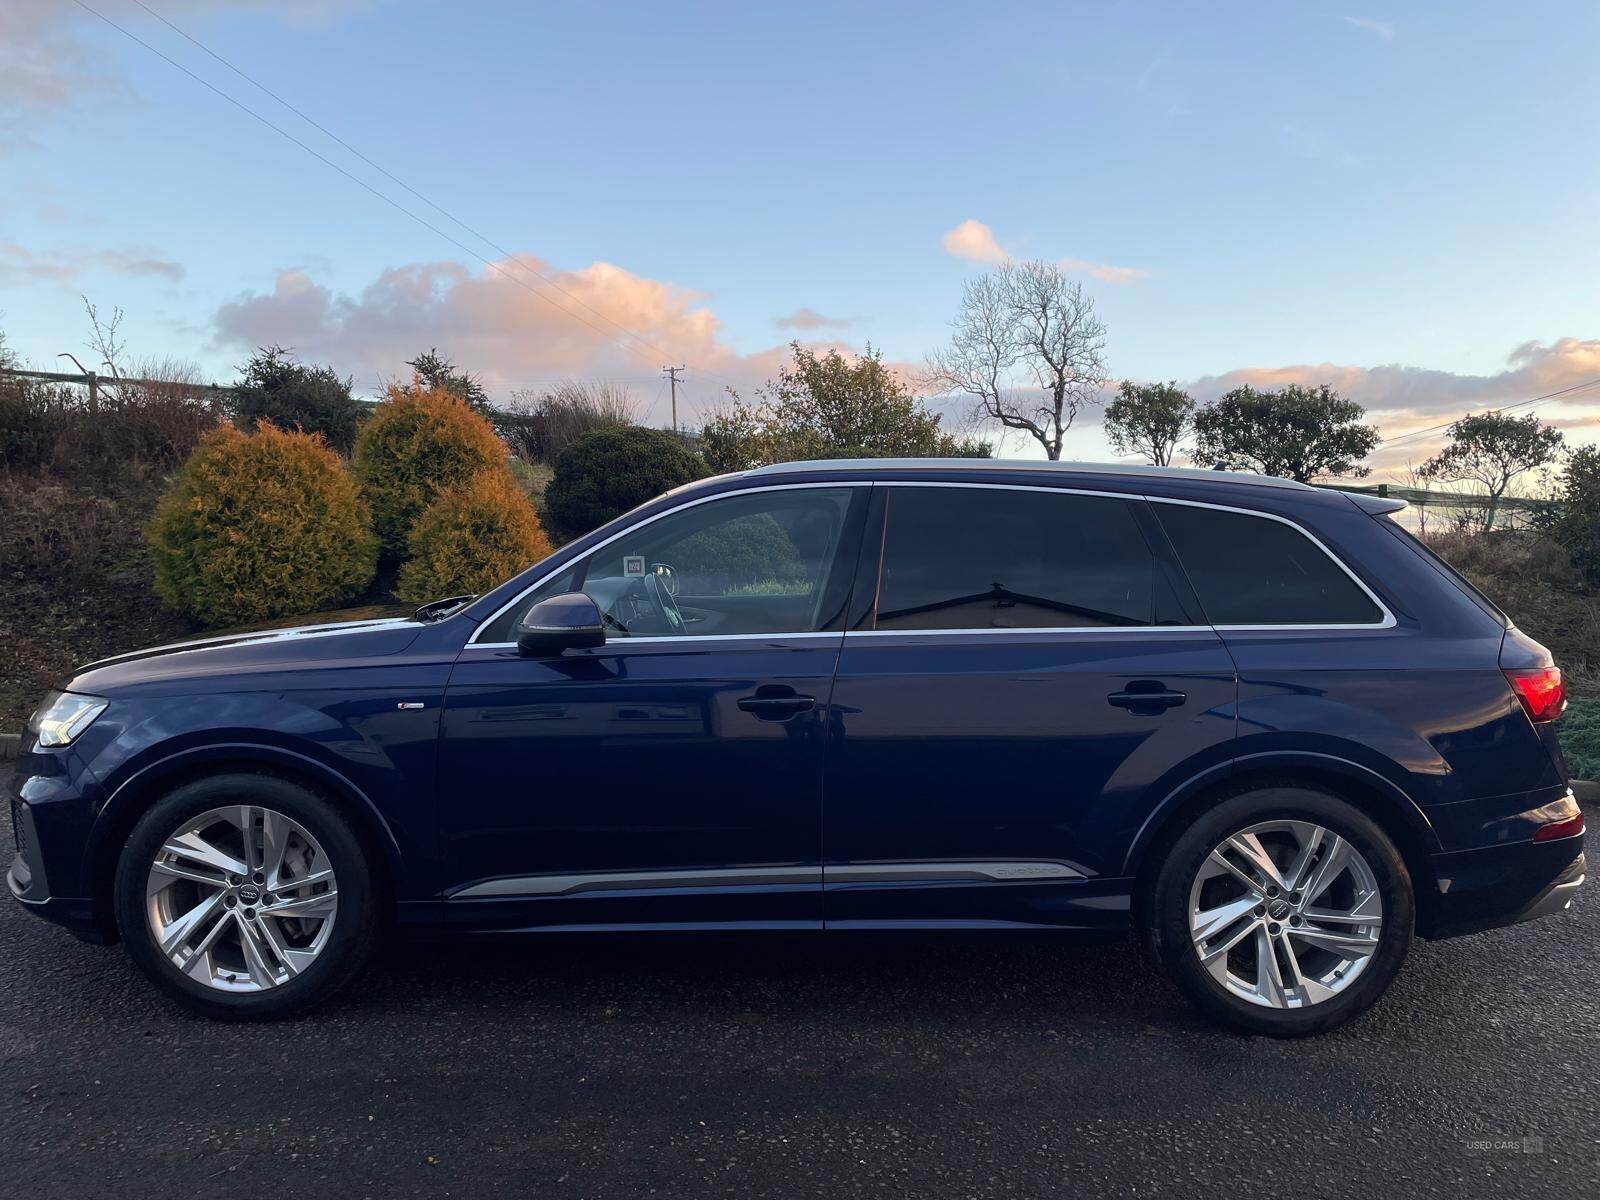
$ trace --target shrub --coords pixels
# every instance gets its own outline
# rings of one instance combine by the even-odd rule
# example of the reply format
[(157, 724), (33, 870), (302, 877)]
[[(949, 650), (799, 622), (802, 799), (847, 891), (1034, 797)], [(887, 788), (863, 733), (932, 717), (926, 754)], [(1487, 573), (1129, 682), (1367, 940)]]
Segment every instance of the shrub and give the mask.
[(282, 428), (321, 434), (331, 447), (343, 454), (351, 453), (365, 406), (351, 395), (351, 379), (342, 379), (330, 368), (299, 364), (280, 346), (261, 348), (241, 369), (242, 380), (230, 397), (230, 411), (235, 421), (248, 432), (264, 421)]
[(158, 593), (171, 607), (207, 625), (227, 625), (325, 609), (358, 595), (374, 578), (376, 549), (356, 482), (337, 455), (317, 436), (262, 426), (252, 435), (224, 426), (206, 437), (160, 502), (148, 528)]
[[(220, 422), (217, 407), (206, 398), (206, 388), (187, 378), (146, 385), (103, 383), (93, 408), (86, 389), (13, 379), (0, 380), (0, 463), (14, 470), (46, 470), (94, 485), (97, 489), (121, 494), (146, 491), (190, 456), (202, 437)], [(171, 364), (147, 364), (143, 369), (158, 370)]]
[(793, 569), (800, 556), (783, 526), (768, 513), (746, 515), (709, 528), (678, 543), (672, 552), (672, 565), (682, 576), (690, 578), (716, 576), (728, 587), (747, 588), (759, 582), (780, 578)]
[(1555, 729), (1570, 771), (1575, 778), (1591, 780), (1600, 779), (1600, 700), (1574, 698)]
[(852, 360), (834, 349), (821, 355), (792, 342), (792, 363), (780, 367), (779, 377), (758, 390), (759, 403), (749, 404), (731, 392), (729, 406), (706, 421), (701, 431), (700, 451), (715, 471), (737, 471), (777, 462), (830, 458), (889, 457), (993, 457), (990, 444), (957, 437), (941, 429), (941, 415), (931, 410), (869, 345), (865, 354)]
[(625, 388), (607, 383), (593, 384), (567, 380), (544, 394), (516, 393), (506, 407), (493, 417), (496, 429), (515, 454), (524, 459), (542, 463), (552, 463), (565, 448), (586, 434), (601, 429), (635, 424), (638, 406)]
[(411, 556), (401, 569), (396, 594), (413, 604), (453, 595), (486, 591), (548, 555), (552, 548), (529, 500), (508, 471), (502, 468), (482, 471), (465, 485), (442, 492), (417, 521), (407, 542)]
[(466, 484), (485, 469), (503, 466), (507, 453), (488, 422), (451, 391), (441, 388), (395, 387), (362, 426), (354, 447), (353, 466), (371, 510), (374, 529), (384, 555), (394, 558), (404, 554), (410, 532), (418, 517), (444, 491)]
[(595, 431), (579, 439), (558, 456), (553, 477), (544, 494), (545, 508), (554, 526), (567, 540), (579, 536), (665, 491), (705, 476), (708, 472), (704, 461), (669, 432), (641, 427), (622, 427)]
[(1573, 564), (1590, 583), (1600, 582), (1600, 447), (1586, 446), (1577, 449), (1567, 459), (1562, 474), (1560, 499), (1557, 504), (1539, 515), (1536, 524), (1567, 551)]

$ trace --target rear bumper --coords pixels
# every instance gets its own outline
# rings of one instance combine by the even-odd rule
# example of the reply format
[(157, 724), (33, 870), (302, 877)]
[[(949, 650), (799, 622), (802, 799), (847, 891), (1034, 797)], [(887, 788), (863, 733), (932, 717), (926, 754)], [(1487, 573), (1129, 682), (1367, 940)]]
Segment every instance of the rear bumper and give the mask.
[(1541, 843), (1528, 841), (1431, 856), (1438, 889), (1419, 908), (1417, 933), (1433, 939), (1447, 938), (1551, 916), (1566, 910), (1587, 875), (1582, 835)]
[(1581, 852), (1563, 874), (1531, 905), (1516, 917), (1516, 924), (1559, 913), (1569, 908), (1578, 890), (1586, 881), (1586, 866), (1585, 857)]

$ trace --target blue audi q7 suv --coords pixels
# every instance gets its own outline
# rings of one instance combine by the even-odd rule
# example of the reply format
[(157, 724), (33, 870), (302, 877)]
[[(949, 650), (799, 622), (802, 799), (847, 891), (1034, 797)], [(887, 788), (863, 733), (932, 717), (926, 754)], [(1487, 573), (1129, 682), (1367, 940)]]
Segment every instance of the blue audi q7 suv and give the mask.
[(1551, 655), (1391, 518), (1400, 503), (1233, 473), (1021, 462), (862, 460), (794, 463), (706, 480), (648, 502), (484, 595), (439, 601), (410, 617), (194, 641), (90, 664), (48, 697), (29, 724), (12, 784), (12, 894), (36, 913), (98, 941), (120, 940), (155, 985), (190, 1008), (222, 1018), (270, 1017), (320, 1001), (355, 976), (381, 933), (716, 929), (1137, 930), (1178, 987), (1207, 1014), (1242, 1030), (1288, 1037), (1336, 1027), (1372, 1006), (1400, 969), (1414, 934), (1441, 938), (1559, 912), (1584, 880), (1583, 825), (1551, 727), (1566, 701)]

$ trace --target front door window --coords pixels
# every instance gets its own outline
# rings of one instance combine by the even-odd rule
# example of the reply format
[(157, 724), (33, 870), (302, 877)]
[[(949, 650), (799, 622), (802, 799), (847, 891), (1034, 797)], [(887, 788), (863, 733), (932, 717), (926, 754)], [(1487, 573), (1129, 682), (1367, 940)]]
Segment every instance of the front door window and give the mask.
[(776, 488), (716, 498), (675, 511), (632, 528), (521, 598), (480, 640), (506, 642), (516, 618), (541, 599), (567, 591), (583, 591), (597, 603), (606, 622), (608, 638), (795, 634), (839, 628), (853, 563), (840, 562), (851, 499), (865, 488)]

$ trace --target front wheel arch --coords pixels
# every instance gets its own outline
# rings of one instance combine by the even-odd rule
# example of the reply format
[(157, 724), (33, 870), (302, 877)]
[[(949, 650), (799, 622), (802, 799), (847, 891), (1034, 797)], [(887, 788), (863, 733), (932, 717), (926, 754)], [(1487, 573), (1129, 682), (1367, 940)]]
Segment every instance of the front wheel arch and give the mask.
[(259, 774), (278, 778), (308, 790), (337, 809), (353, 828), (371, 865), (376, 900), (385, 923), (393, 914), (402, 857), (392, 831), (369, 801), (347, 780), (314, 760), (273, 747), (231, 744), (191, 749), (150, 764), (117, 788), (102, 813), (85, 863), (96, 925), (110, 943), (119, 940), (113, 905), (114, 881), (118, 860), (136, 823), (156, 802), (176, 789), (206, 777), (233, 774)]

